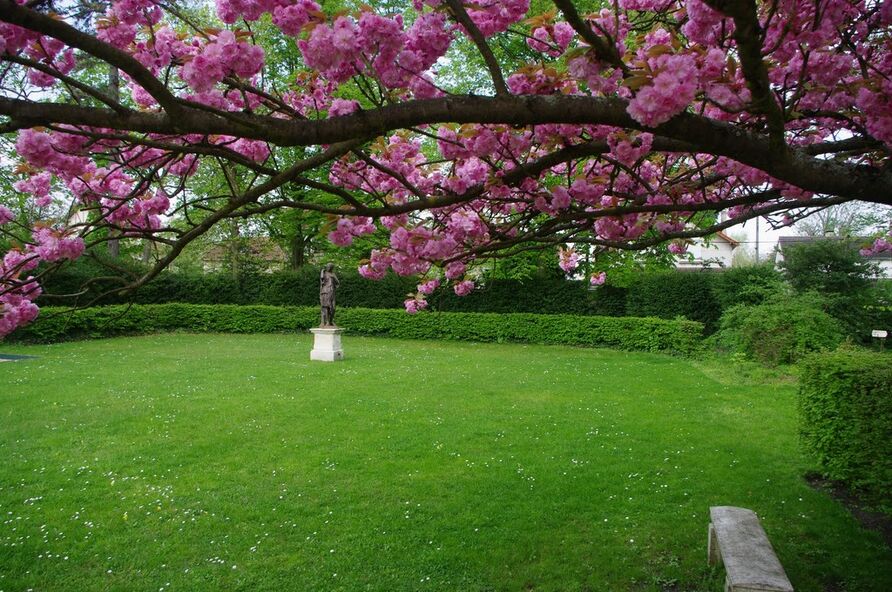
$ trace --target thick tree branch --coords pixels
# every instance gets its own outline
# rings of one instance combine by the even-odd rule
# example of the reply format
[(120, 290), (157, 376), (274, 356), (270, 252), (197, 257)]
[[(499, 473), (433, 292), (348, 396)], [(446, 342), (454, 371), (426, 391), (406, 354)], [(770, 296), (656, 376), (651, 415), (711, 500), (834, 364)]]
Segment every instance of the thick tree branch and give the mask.
[(743, 74), (751, 93), (753, 110), (766, 116), (769, 135), (769, 143), (772, 156), (777, 160), (785, 157), (786, 144), (784, 139), (785, 121), (783, 110), (774, 96), (770, 86), (767, 67), (762, 57), (762, 38), (755, 0), (704, 0), (709, 7), (732, 18), (735, 24), (735, 28), (733, 36), (737, 46)]
[(500, 67), (492, 51), (480, 30), (472, 20), (468, 14), (460, 0), (446, 0), (446, 3), (449, 7), (456, 21), (463, 27), (483, 58), (492, 79), (495, 89), (496, 95), (508, 95), (509, 92)]
[(189, 133), (226, 135), (266, 140), (279, 146), (322, 145), (382, 135), (394, 130), (441, 122), (526, 125), (551, 123), (598, 124), (652, 132), (662, 137), (682, 142), (692, 150), (727, 157), (765, 172), (776, 178), (812, 192), (892, 205), (892, 172), (873, 167), (816, 158), (801, 149), (789, 148), (787, 159), (774, 158), (770, 139), (736, 126), (691, 113), (682, 113), (656, 128), (645, 128), (629, 116), (624, 99), (558, 95), (499, 97), (450, 97), (406, 102), (329, 119), (292, 121), (262, 115), (242, 115), (245, 124), (203, 112), (191, 111), (176, 119), (164, 113), (136, 113), (118, 114), (105, 109), (0, 98), (0, 114), (36, 125), (55, 123), (101, 127), (139, 132), (168, 134)]
[(0, 0), (0, 20), (58, 39), (70, 47), (79, 49), (94, 56), (126, 73), (148, 92), (165, 110), (172, 114), (182, 110), (179, 100), (134, 57), (90, 35), (80, 31), (65, 22), (20, 5), (14, 0)]
[(605, 62), (622, 71), (624, 76), (628, 74), (628, 66), (624, 63), (615, 46), (603, 39), (582, 19), (571, 0), (554, 0), (554, 4), (560, 9), (569, 24), (593, 49), (597, 57)]

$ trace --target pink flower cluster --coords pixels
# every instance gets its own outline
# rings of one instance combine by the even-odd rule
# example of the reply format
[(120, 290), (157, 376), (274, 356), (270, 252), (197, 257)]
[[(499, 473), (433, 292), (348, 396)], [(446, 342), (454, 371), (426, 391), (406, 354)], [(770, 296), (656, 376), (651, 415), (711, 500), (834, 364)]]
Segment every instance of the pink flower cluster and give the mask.
[(232, 24), (241, 19), (248, 21), (256, 21), (264, 14), (271, 14), (273, 23), (288, 35), (297, 36), (308, 23), (321, 21), (324, 17), (319, 4), (311, 0), (216, 0), (216, 6), (217, 14), (224, 23)]
[(354, 238), (376, 232), (376, 228), (371, 218), (360, 217), (354, 218), (340, 218), (337, 222), (336, 229), (328, 234), (328, 239), (334, 244), (340, 246), (348, 246), (352, 243)]
[(71, 236), (66, 232), (43, 227), (35, 230), (33, 234), (35, 245), (32, 250), (41, 260), (52, 262), (65, 259), (75, 260), (82, 254), (85, 246), (82, 238), (78, 236)]
[(624, 132), (613, 132), (608, 137), (608, 144), (611, 150), (611, 155), (619, 162), (627, 166), (632, 166), (640, 159), (647, 155), (650, 151), (653, 139), (653, 135), (649, 133), (638, 133), (628, 134)]
[(454, 292), (457, 296), (465, 296), (469, 294), (474, 290), (475, 286), (474, 282), (470, 280), (464, 280), (455, 284), (453, 288)]
[(668, 251), (673, 254), (677, 255), (681, 255), (687, 252), (688, 246), (687, 242), (681, 241), (674, 241), (668, 244)]
[(531, 36), (526, 41), (528, 46), (532, 49), (548, 55), (555, 58), (560, 56), (567, 48), (575, 35), (575, 32), (569, 24), (565, 22), (558, 22), (551, 26), (544, 26), (538, 27), (532, 31)]
[(220, 32), (214, 41), (204, 46), (201, 52), (194, 56), (181, 70), (181, 76), (186, 83), (197, 92), (207, 92), (229, 75), (233, 75), (243, 78), (250, 78), (260, 71), (264, 63), (264, 51), (259, 46), (237, 40), (233, 31), (224, 30)]
[(565, 248), (559, 248), (559, 266), (565, 273), (570, 274), (578, 268), (579, 257), (575, 250), (571, 248), (563, 249)]
[(15, 219), (15, 214), (7, 207), (3, 205), (0, 205), (0, 226), (8, 223)]
[(603, 285), (606, 281), (606, 276), (607, 278), (606, 272), (601, 272), (593, 274), (590, 278), (590, 285), (594, 286), (598, 286)]
[(408, 314), (415, 314), (422, 310), (426, 309), (428, 307), (428, 303), (424, 298), (412, 297), (414, 298), (409, 298), (404, 301), (404, 306)]
[(417, 286), (417, 289), (420, 294), (427, 295), (431, 294), (439, 287), (440, 283), (439, 279), (434, 278), (422, 283)]
[(307, 38), (297, 42), (307, 64), (328, 79), (340, 83), (359, 73), (375, 77), (387, 88), (409, 87), (425, 96), (438, 93), (430, 83), (425, 72), (440, 57), (445, 54), (452, 39), (452, 32), (443, 13), (429, 13), (420, 15), (408, 30), (404, 28), (402, 16), (390, 18), (363, 11), (358, 20), (345, 16), (338, 16), (331, 25), (321, 24), (314, 27)]
[[(48, 37), (42, 37), (31, 42), (26, 49), (25, 53), (31, 59), (45, 64), (52, 67), (61, 74), (68, 75), (76, 66), (73, 49), (64, 49), (64, 44), (59, 40)], [(32, 68), (28, 70), (28, 81), (36, 87), (52, 87), (59, 79), (53, 74)]]
[(23, 274), (36, 268), (40, 260), (53, 261), (76, 258), (83, 252), (84, 244), (80, 237), (71, 236), (63, 230), (55, 230), (45, 227), (34, 228), (34, 243), (27, 245), (24, 251), (16, 249), (8, 251), (0, 262), (0, 340), (18, 327), (29, 323), (37, 317), (39, 310), (33, 302), (43, 291), (31, 275), (22, 279)]
[(526, 14), (529, 9), (530, 0), (478, 0), (472, 3), (467, 3), (466, 9), (471, 19), (485, 37), (488, 37), (507, 30), (509, 26), (520, 21)]
[(668, 48), (671, 41), (669, 33), (661, 29), (646, 35), (644, 46), (638, 50), (638, 56), (653, 75), (649, 83), (640, 88), (629, 103), (627, 111), (635, 120), (649, 127), (655, 127), (667, 121), (690, 105), (694, 98), (698, 89), (699, 75), (695, 58), (689, 54), (656, 53), (652, 50), (658, 46)]
[(119, 0), (112, 3), (102, 19), (97, 19), (97, 38), (121, 49), (127, 49), (135, 40), (139, 26), (153, 26), (162, 19), (162, 11), (155, 0)]
[(892, 235), (888, 236), (876, 238), (872, 244), (868, 247), (864, 248), (859, 251), (862, 256), (868, 257), (887, 252), (892, 252)]
[(45, 207), (52, 201), (49, 194), (52, 175), (48, 172), (42, 172), (29, 176), (27, 179), (14, 183), (13, 186), (17, 191), (30, 194), (35, 198), (35, 204), (39, 207)]

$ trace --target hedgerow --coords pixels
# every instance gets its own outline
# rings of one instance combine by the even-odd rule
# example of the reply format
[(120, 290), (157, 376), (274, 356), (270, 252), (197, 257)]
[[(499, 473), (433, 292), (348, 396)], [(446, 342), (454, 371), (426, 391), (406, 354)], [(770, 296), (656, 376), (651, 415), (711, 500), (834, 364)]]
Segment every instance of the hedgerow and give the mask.
[(811, 356), (802, 362), (799, 393), (800, 432), (805, 448), (816, 458), (827, 477), (845, 482), (892, 508), (892, 356), (863, 350), (843, 349)]
[[(401, 310), (345, 308), (338, 309), (336, 322), (350, 334), (385, 336), (408, 339), (443, 339), (484, 342), (515, 342), (606, 347), (628, 350), (690, 354), (700, 346), (703, 325), (694, 321), (647, 318), (561, 315), (427, 312), (412, 316)], [(35, 323), (18, 330), (11, 338), (26, 341), (50, 342), (66, 339), (90, 338), (180, 330), (194, 332), (257, 333), (304, 331), (319, 324), (318, 307), (302, 307), (172, 304), (154, 305), (114, 305), (72, 310), (45, 308)]]

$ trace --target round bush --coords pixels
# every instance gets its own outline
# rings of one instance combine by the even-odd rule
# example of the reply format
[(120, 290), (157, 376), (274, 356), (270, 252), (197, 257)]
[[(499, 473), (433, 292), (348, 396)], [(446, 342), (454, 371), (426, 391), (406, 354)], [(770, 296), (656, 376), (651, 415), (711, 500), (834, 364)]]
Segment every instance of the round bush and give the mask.
[(821, 299), (814, 294), (773, 299), (763, 304), (754, 306), (740, 305), (732, 307), (725, 312), (720, 321), (720, 330), (716, 340), (720, 347), (735, 352), (741, 352), (754, 359), (772, 365), (794, 363), (809, 353), (836, 348), (845, 338), (844, 330), (839, 322), (823, 310)]

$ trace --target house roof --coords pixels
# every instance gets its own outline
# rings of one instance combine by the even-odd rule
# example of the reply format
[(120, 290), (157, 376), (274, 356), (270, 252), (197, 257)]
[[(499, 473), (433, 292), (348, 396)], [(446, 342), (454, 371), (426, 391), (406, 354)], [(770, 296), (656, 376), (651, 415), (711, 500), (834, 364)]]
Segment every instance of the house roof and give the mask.
[(730, 244), (732, 249), (738, 247), (740, 244), (740, 242), (734, 239), (722, 231), (715, 232), (717, 233), (694, 239), (685, 239), (686, 243), (693, 244), (697, 241), (706, 239), (713, 240), (716, 238), (718, 238)]
[(721, 238), (732, 245), (734, 247), (740, 246), (740, 242), (734, 239), (721, 230), (714, 235)]

